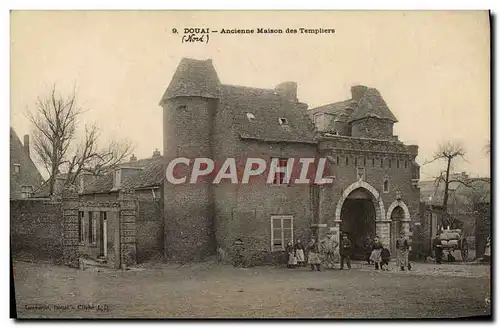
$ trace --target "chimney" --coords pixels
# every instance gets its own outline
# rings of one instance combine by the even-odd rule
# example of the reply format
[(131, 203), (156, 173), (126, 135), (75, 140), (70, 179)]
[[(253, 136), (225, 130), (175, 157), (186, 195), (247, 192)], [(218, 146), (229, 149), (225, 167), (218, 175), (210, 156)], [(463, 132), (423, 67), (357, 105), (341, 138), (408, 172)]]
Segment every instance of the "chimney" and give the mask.
[(29, 157), (30, 155), (30, 148), (29, 135), (24, 135), (24, 147), (25, 151), (28, 155)]
[(136, 162), (137, 160), (136, 156), (133, 154), (132, 155), (130, 158), (130, 162)]
[(160, 151), (156, 148), (154, 152), (153, 151), (153, 156), (151, 157), (156, 158), (161, 157), (161, 155)]
[(295, 82), (284, 82), (280, 84), (279, 84), (275, 87), (275, 91), (280, 95), (286, 99), (294, 102), (298, 101), (297, 96), (297, 83)]
[(364, 95), (368, 88), (368, 87), (362, 85), (358, 85), (356, 86), (352, 86), (351, 89), (352, 99), (356, 101), (359, 101)]

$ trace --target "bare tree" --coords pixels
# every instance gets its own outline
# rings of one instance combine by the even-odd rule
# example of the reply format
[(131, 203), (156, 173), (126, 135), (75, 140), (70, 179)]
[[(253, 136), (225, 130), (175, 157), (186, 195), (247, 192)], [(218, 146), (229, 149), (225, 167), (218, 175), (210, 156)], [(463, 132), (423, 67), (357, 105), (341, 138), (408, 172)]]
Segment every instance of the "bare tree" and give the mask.
[(439, 146), (438, 150), (434, 154), (433, 158), (424, 164), (428, 164), (437, 161), (445, 161), (445, 169), (441, 171), (439, 175), (435, 177), (436, 185), (437, 189), (442, 182), (444, 185), (444, 194), (442, 206), (444, 212), (447, 212), (450, 187), (450, 184), (455, 183), (462, 184), (468, 186), (469, 184), (465, 177), (454, 177), (452, 173), (452, 166), (453, 162), (461, 158), (465, 160), (465, 151), (460, 144), (451, 142), (447, 142)]
[(85, 125), (83, 141), (79, 142), (75, 139), (78, 125), (78, 118), (85, 112), (77, 105), (75, 89), (67, 98), (60, 95), (54, 87), (49, 95), (44, 98), (38, 98), (33, 112), (28, 112), (28, 117), (33, 127), (33, 144), (35, 153), (49, 175), (49, 193), (53, 195), (56, 178), (59, 173), (66, 173), (65, 185), (75, 184), (77, 177), (84, 172), (89, 172), (96, 175), (102, 173), (104, 169), (112, 167), (123, 161), (132, 151), (132, 143), (125, 141), (111, 141), (107, 147), (99, 147), (99, 141), (100, 131), (96, 125)]
[(486, 155), (490, 155), (491, 153), (491, 141), (487, 141), (489, 142), (484, 146), (484, 151)]

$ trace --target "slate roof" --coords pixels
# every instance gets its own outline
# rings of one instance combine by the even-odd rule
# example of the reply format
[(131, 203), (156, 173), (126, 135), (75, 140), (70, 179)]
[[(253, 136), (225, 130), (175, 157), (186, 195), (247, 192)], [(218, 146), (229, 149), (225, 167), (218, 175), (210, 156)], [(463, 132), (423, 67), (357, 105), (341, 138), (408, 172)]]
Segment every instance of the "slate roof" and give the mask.
[(212, 63), (211, 59), (205, 60), (198, 60), (187, 58), (183, 58), (180, 62), (174, 75), (160, 102), (160, 104), (167, 99), (183, 96), (195, 96), (211, 98), (218, 98), (218, 91), (220, 84), (218, 76)]
[(366, 117), (377, 117), (377, 118), (389, 120), (393, 122), (397, 122), (397, 120), (393, 113), (389, 109), (385, 101), (382, 97), (379, 91), (373, 88), (368, 88), (363, 96), (360, 100), (356, 108), (350, 117), (348, 121), (352, 122)]
[(329, 104), (314, 108), (309, 111), (315, 114), (316, 113), (324, 113), (334, 115), (348, 115), (349, 113), (349, 109), (355, 110), (356, 106), (357, 106), (357, 102), (352, 99), (351, 99), (343, 101)]
[[(220, 107), (231, 112), (233, 120), (233, 127), (242, 139), (252, 139), (271, 142), (287, 142), (316, 143), (315, 129), (309, 117), (307, 116), (306, 105), (286, 100), (281, 96), (276, 93), (274, 89), (263, 89), (229, 85), (222, 85), (221, 90)], [(282, 125), (278, 119), (285, 118), (289, 124)], [(247, 116), (247, 112), (253, 114), (255, 118), (250, 121)]]
[[(294, 100), (288, 100), (275, 89), (267, 89), (221, 84), (211, 60), (198, 60), (183, 58), (180, 63), (160, 103), (171, 98), (185, 96), (195, 96), (219, 99), (219, 109), (232, 116), (227, 120), (232, 123), (231, 127), (242, 139), (252, 139), (271, 142), (289, 142), (316, 143), (315, 136), (315, 128), (307, 113), (307, 105)], [(280, 125), (279, 118), (285, 118), (288, 122), (287, 126)], [(251, 121), (247, 118), (246, 113), (251, 113), (255, 116), (255, 120)], [(296, 85), (290, 82), (286, 85)]]
[[(164, 157), (157, 157), (155, 158), (149, 158), (120, 164), (121, 167), (143, 167), (142, 172), (135, 176), (129, 178), (122, 182), (120, 189), (126, 188), (134, 189), (138, 189), (150, 187), (158, 187), (163, 183), (164, 175)], [(88, 183), (84, 188), (83, 194), (105, 193), (118, 191), (119, 189), (113, 189), (113, 171), (110, 171), (93, 181)]]
[(393, 113), (389, 109), (385, 101), (378, 90), (374, 88), (370, 88), (363, 86), (357, 86), (352, 88), (352, 89), (356, 88), (357, 93), (364, 92), (357, 96), (360, 96), (359, 100), (351, 99), (339, 102), (329, 104), (314, 108), (309, 110), (309, 113), (315, 114), (318, 113), (324, 113), (336, 116), (342, 121), (352, 122), (367, 117), (375, 117), (391, 121), (395, 123), (397, 120)]

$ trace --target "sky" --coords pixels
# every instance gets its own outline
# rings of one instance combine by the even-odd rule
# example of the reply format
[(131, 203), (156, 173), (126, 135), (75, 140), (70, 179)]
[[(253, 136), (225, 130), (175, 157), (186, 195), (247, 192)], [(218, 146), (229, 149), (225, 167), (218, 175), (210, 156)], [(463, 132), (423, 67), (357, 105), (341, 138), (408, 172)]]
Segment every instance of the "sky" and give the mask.
[[(308, 104), (310, 108), (350, 98), (350, 86), (360, 84), (377, 88), (398, 120), (393, 131), (405, 143), (419, 145), (418, 163), (422, 164), (431, 158), (440, 144), (449, 141), (461, 143), (467, 152), (466, 160), (455, 163), (454, 171), (467, 172), (472, 176), (489, 176), (490, 160), (484, 149), (490, 139), (490, 30), (488, 13), (483, 11), (443, 12), (422, 11), (406, 12), (307, 11), (301, 12), (159, 11), (11, 11), (10, 81), (11, 125), (20, 137), (32, 130), (25, 111), (33, 110), (37, 97), (45, 97), (54, 84), (64, 95), (76, 87), (78, 104), (87, 111), (81, 118), (81, 124), (97, 123), (102, 132), (101, 139), (129, 139), (135, 146), (134, 154), (139, 158), (150, 157), (155, 149), (163, 149), (162, 110), (158, 103), (182, 57), (212, 60), (222, 83), (265, 88), (271, 88), (284, 81), (297, 81), (299, 100)], [(266, 34), (224, 35), (212, 34), (208, 43), (181, 43), (181, 35), (172, 33), (173, 27), (181, 31), (187, 27), (209, 28), (213, 30), (241, 28), (334, 28), (335, 34)], [(421, 179), (425, 180), (437, 175), (445, 164), (436, 162), (421, 166)]]

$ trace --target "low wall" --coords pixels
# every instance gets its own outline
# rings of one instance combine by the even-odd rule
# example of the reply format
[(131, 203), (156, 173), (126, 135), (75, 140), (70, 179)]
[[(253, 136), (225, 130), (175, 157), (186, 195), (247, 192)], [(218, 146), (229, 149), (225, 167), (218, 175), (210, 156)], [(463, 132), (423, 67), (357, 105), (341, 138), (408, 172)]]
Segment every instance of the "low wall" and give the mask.
[(52, 202), (44, 200), (10, 200), (10, 223), (11, 249), (14, 261), (22, 253), (28, 253), (35, 259), (52, 260), (58, 263), (62, 262), (63, 248), (62, 244), (63, 224), (62, 202)]

